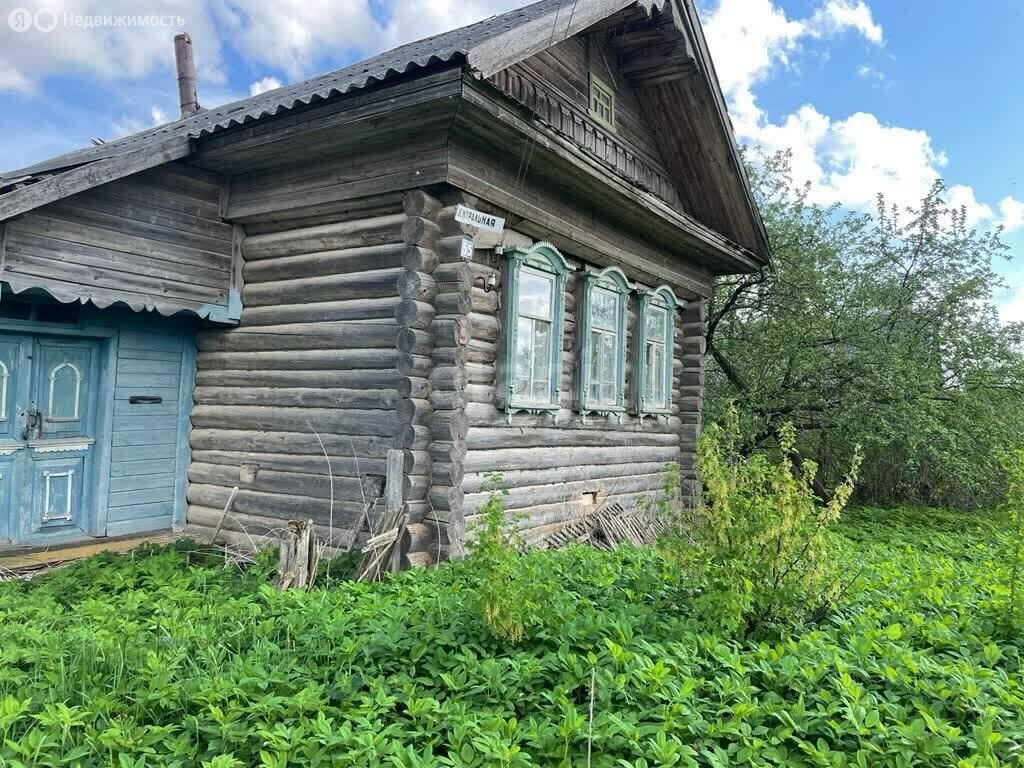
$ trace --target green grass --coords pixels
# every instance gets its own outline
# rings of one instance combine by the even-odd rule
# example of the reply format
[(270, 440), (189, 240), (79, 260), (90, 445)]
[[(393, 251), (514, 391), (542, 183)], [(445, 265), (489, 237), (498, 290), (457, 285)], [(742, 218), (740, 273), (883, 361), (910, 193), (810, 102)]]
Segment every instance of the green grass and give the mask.
[(1024, 694), (1020, 664), (1021, 637), (1001, 623), (993, 578), (993, 518), (946, 512), (858, 510), (841, 523), (839, 541), (848, 574), (860, 573), (837, 614), (795, 638), (742, 643), (707, 632), (690, 608), (693, 583), (651, 551), (626, 550), (610, 555), (583, 549), (530, 555), (541, 578), (558, 585), (527, 642), (512, 648), (492, 639), (471, 607), (479, 575), (472, 562), (402, 576), (385, 585), (337, 584), (332, 589), (281, 593), (267, 587), (268, 562), (243, 575), (191, 560), (185, 544), (145, 555), (94, 557), (33, 583), (0, 585), (0, 765), (231, 766), (586, 766), (589, 743), (593, 766), (971, 766), (1024, 765)]

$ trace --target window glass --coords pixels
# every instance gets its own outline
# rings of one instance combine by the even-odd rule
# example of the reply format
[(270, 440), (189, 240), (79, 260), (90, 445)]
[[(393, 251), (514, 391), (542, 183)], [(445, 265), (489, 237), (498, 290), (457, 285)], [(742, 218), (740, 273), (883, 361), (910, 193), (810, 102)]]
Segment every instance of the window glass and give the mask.
[(594, 288), (591, 299), (591, 324), (595, 328), (616, 332), (619, 319), (619, 297), (617, 293), (601, 288)]
[(615, 119), (615, 101), (614, 92), (597, 78), (591, 75), (591, 99), (590, 112), (598, 121), (609, 127), (614, 127)]
[(552, 312), (554, 281), (552, 277), (523, 267), (520, 274), (518, 310), (519, 314), (551, 321)]
[(645, 319), (646, 325), (645, 330), (647, 339), (664, 343), (665, 339), (666, 318), (667, 314), (666, 309), (653, 305), (648, 307)]
[(589, 384), (591, 404), (613, 405), (618, 403), (617, 391), (618, 385), (617, 334), (596, 330), (591, 333), (591, 347)]
[(550, 398), (551, 371), (552, 363), (551, 332), (552, 298), (554, 281), (548, 277), (524, 269), (521, 274), (515, 362), (514, 391), (515, 395), (529, 402), (546, 403)]
[(581, 410), (598, 410), (622, 405), (624, 334), (622, 304), (624, 295), (617, 282), (604, 278), (595, 280), (587, 288), (588, 292), (586, 304), (588, 314), (585, 320), (587, 331), (585, 338), (587, 345), (586, 354), (587, 366), (581, 388)]
[(654, 341), (648, 341), (646, 346), (645, 363), (645, 398), (648, 405), (653, 406), (661, 406), (666, 404), (665, 393), (665, 349), (664, 344)]

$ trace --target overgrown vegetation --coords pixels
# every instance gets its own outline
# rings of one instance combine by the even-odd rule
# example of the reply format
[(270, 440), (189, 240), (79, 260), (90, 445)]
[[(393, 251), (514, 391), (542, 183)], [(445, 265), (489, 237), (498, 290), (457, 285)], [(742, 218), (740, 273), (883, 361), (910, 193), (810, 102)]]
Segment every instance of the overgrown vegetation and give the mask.
[(581, 548), (522, 556), (528, 567), (559, 588), (546, 591), (526, 639), (516, 645), (491, 635), (472, 599), (487, 576), (474, 561), (399, 576), (383, 584), (337, 583), (332, 588), (282, 592), (268, 586), (273, 563), (263, 561), (243, 575), (189, 555), (187, 543), (144, 555), (95, 557), (35, 582), (0, 584), (0, 765), (9, 766), (404, 766), (585, 766), (589, 748), (593, 766), (988, 766), (1021, 764), (1024, 718), (1019, 632), (1006, 628), (998, 517), (930, 511), (863, 511), (847, 513), (830, 531), (842, 569), (862, 573), (837, 610), (798, 636), (752, 642), (705, 621), (691, 597), (702, 585), (674, 562), (651, 551), (625, 549), (611, 555)]
[(1010, 451), (1002, 457), (1002, 463), (1007, 479), (1008, 491), (1001, 509), (1006, 517), (1004, 528), (1000, 535), (1000, 552), (999, 565), (1005, 587), (1005, 618), (1009, 627), (1024, 628), (1024, 450)]
[(880, 198), (874, 216), (811, 203), (808, 187), (794, 185), (786, 154), (751, 158), (754, 189), (773, 245), (773, 266), (758, 273), (721, 279), (710, 307), (708, 333), (708, 415), (719, 421), (730, 402), (740, 403), (744, 452), (773, 447), (782, 424), (794, 423), (801, 453), (819, 463), (820, 490), (839, 483), (851, 461), (853, 445), (862, 444), (865, 458), (858, 486), (859, 498), (874, 503), (922, 503), (964, 507), (995, 506), (1005, 493), (1005, 480), (997, 457), (1017, 447), (1024, 428), (1024, 361), (1021, 325), (1000, 325), (994, 298), (1002, 282), (993, 265), (1009, 253), (997, 233), (969, 229), (964, 212), (945, 203), (943, 186), (937, 183), (915, 210), (897, 210)]
[(530, 575), (524, 566), (525, 559), (521, 556), (522, 540), (515, 526), (516, 520), (507, 518), (502, 498), (509, 492), (504, 488), (501, 473), (489, 473), (485, 481), (485, 489), (489, 494), (488, 500), (479, 511), (481, 523), (473, 532), (470, 562), (479, 570), (480, 586), (472, 597), (487, 627), (495, 637), (514, 644), (523, 641), (538, 607), (534, 597), (537, 585), (531, 582)]
[(779, 431), (777, 451), (741, 455), (739, 419), (735, 408), (730, 408), (723, 423), (708, 425), (697, 449), (705, 495), (692, 518), (681, 518), (677, 536), (669, 537), (663, 547), (700, 581), (701, 587), (694, 604), (707, 621), (717, 621), (723, 630), (749, 633), (778, 625), (790, 626), (821, 616), (839, 594), (843, 582), (827, 532), (838, 521), (851, 496), (861, 458), (857, 450), (845, 479), (831, 494), (828, 502), (820, 503), (813, 492), (818, 466), (796, 453), (796, 431), (787, 423)]

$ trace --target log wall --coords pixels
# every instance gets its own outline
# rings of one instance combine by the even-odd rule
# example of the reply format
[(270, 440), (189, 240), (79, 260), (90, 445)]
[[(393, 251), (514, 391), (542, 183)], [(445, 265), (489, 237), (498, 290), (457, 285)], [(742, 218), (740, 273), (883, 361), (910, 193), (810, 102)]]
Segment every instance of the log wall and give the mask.
[[(560, 412), (556, 415), (514, 414), (511, 419), (493, 404), (499, 341), (504, 331), (499, 303), (500, 289), (485, 291), (482, 286), (492, 273), (501, 279), (501, 267), (490, 252), (478, 251), (474, 257), (466, 393), (468, 425), (462, 487), (465, 521), (471, 538), (477, 510), (486, 502), (485, 482), (487, 473), (500, 471), (509, 494), (505, 498), (506, 510), (525, 516), (526, 540), (536, 540), (573, 518), (594, 510), (595, 493), (598, 506), (617, 502), (630, 509), (642, 498), (656, 498), (664, 480), (664, 471), (670, 462), (680, 462), (685, 477), (692, 481), (693, 453), (700, 422), (700, 396), (702, 380), (702, 302), (693, 303), (676, 315), (672, 415), (640, 419), (632, 414), (581, 417), (574, 409), (579, 355), (577, 347), (578, 271), (569, 276), (566, 289)], [(636, 317), (632, 305), (629, 309), (627, 387), (635, 380), (632, 368), (632, 340)]]
[(357, 200), (350, 208), (319, 217), (267, 219), (248, 223), (241, 251), (245, 260), (242, 322), (237, 329), (205, 331), (199, 334), (188, 497), (190, 526), (200, 529), (215, 527), (233, 485), (240, 487), (227, 528), (261, 534), (280, 528), (287, 519), (311, 518), (335, 544), (363, 525), (364, 514), (374, 514), (382, 495), (387, 451), (394, 446), (407, 449), (407, 499), (426, 496), (421, 398), (413, 397), (428, 374), (432, 293), (416, 294), (428, 281), (405, 266), (431, 262), (419, 244), (432, 237), (420, 217), (406, 214), (401, 193)]

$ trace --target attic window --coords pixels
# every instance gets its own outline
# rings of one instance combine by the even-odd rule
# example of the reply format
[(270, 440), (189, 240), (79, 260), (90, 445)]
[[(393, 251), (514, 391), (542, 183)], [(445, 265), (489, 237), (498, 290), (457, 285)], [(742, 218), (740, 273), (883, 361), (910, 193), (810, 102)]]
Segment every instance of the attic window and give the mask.
[(595, 75), (591, 73), (590, 80), (590, 114), (595, 121), (611, 130), (615, 130), (615, 93), (613, 89)]

